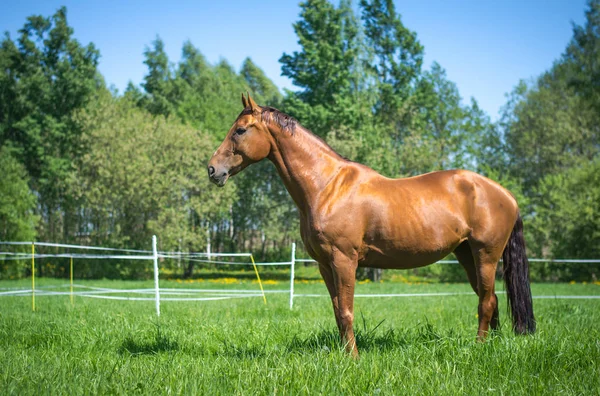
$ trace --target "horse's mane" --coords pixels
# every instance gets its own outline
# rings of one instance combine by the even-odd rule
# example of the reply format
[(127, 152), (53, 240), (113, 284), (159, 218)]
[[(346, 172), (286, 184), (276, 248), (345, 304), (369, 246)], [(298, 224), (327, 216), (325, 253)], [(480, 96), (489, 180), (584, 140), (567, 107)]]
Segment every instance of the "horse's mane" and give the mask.
[[(294, 118), (286, 114), (275, 108), (267, 106), (261, 106), (261, 117), (263, 122), (269, 123), (273, 122), (281, 128), (281, 130), (289, 133), (293, 136), (299, 122)], [(249, 108), (245, 108), (240, 115), (251, 114), (252, 110)]]
[(279, 126), (282, 130), (287, 132), (293, 135), (297, 126), (298, 122), (296, 119), (272, 107), (264, 106), (262, 109), (262, 120), (266, 122), (273, 122)]

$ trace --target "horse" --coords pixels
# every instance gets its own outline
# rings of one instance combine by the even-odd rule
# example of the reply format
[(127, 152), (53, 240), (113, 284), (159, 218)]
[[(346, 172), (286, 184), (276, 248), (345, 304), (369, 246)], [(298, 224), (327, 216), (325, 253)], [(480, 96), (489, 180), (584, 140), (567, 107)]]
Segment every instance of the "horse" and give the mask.
[(383, 176), (366, 166), (349, 160), (339, 155), (324, 141), (305, 128), (295, 119), (274, 108), (258, 106), (248, 93), (247, 98), (242, 94), (243, 109), (208, 163), (208, 176), (212, 182), (221, 187), (232, 177), (250, 165), (267, 158), (272, 162), (299, 211), (301, 237), (309, 255), (317, 262), (331, 299), (340, 336), (347, 352), (358, 358), (358, 353), (353, 329), (356, 271), (359, 266), (389, 269), (408, 269), (430, 265), (453, 252), (466, 272), (470, 285), (479, 298), (477, 340), (484, 341), (489, 331), (499, 328), (498, 298), (495, 293), (495, 276), (498, 262), (503, 259), (503, 271), (513, 328), (516, 334), (534, 333), (536, 328), (531, 294), (522, 220), (516, 200), (510, 192), (497, 183), (479, 174), (465, 170), (437, 171), (413, 177), (394, 179)]

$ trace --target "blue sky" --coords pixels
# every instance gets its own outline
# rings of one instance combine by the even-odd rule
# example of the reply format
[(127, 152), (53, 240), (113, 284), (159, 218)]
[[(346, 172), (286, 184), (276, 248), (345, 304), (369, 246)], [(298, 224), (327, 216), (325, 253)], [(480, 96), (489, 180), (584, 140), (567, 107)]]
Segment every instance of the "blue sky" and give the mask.
[[(278, 60), (284, 52), (298, 50), (297, 40), (291, 24), (299, 19), (298, 1), (277, 0), (245, 1), (208, 1), (204, 0), (176, 1), (57, 0), (0, 0), (0, 30), (10, 32), (13, 38), (30, 14), (50, 15), (61, 5), (67, 5), (69, 23), (75, 30), (75, 37), (83, 43), (94, 42), (101, 52), (100, 69), (108, 84), (122, 91), (129, 80), (139, 85), (146, 71), (143, 61), (143, 51), (158, 34), (164, 41), (170, 60), (175, 63), (179, 58), (183, 42), (188, 39), (213, 63), (224, 57), (238, 69), (245, 57), (250, 56), (280, 88), (295, 89), (287, 78), (280, 76), (281, 70)], [(416, 32), (425, 49), (425, 64), (428, 68), (434, 60), (447, 70), (448, 78), (456, 83), (464, 100), (475, 97), (482, 108), (495, 120), (506, 96), (520, 80), (534, 77), (547, 70), (562, 53), (571, 37), (572, 23), (583, 24), (586, 0), (416, 0), (395, 2), (405, 26)]]

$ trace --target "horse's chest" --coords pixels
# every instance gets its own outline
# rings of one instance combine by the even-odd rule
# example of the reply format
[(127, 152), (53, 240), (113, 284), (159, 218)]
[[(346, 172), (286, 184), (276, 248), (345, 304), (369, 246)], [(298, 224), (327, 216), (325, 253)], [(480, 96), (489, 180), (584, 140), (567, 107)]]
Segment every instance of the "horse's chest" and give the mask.
[(328, 241), (323, 231), (315, 221), (315, 219), (308, 216), (302, 218), (300, 224), (300, 231), (303, 242), (309, 254), (317, 261), (323, 261), (329, 256)]

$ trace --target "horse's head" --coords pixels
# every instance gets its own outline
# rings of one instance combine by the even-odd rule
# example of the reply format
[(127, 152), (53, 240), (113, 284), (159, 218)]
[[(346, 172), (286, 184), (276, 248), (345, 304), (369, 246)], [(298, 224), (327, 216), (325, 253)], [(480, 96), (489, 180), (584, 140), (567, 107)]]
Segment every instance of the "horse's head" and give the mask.
[(229, 177), (233, 176), (251, 164), (260, 161), (269, 155), (271, 148), (271, 136), (267, 127), (261, 120), (261, 106), (260, 108), (248, 94), (247, 100), (242, 93), (242, 102), (244, 109), (233, 124), (222, 143), (213, 155), (208, 164), (208, 174), (211, 181), (220, 187), (224, 186)]

